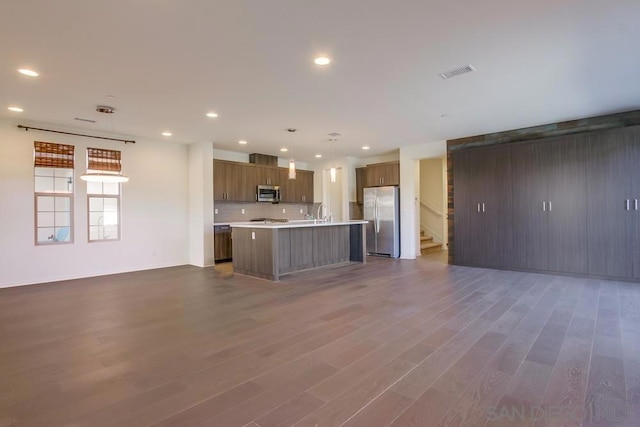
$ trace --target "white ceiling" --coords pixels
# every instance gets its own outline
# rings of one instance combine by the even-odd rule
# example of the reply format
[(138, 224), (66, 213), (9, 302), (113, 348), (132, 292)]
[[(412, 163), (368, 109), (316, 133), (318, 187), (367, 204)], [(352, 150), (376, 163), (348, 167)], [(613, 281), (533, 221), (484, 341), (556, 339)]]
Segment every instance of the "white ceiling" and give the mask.
[[(57, 125), (158, 139), (163, 130), (173, 131), (172, 142), (213, 141), (216, 148), (278, 155), (280, 146), (289, 146), (298, 160), (311, 161), (316, 152), (363, 157), (362, 145), (371, 145), (370, 156), (404, 146), (640, 108), (639, 0), (554, 0), (321, 0), (123, 0), (105, 1), (69, 0), (23, 0), (3, 2), (0, 25), (0, 116), (15, 117), (6, 107), (17, 104), (26, 110), (17, 117)], [(444, 81), (437, 74), (471, 63), (478, 71)], [(334, 62), (324, 69), (312, 64), (317, 54), (327, 54)], [(36, 80), (16, 73), (17, 68), (28, 66), (42, 73)], [(97, 104), (109, 104), (118, 110), (112, 117), (94, 112)], [(330, 132), (341, 132), (337, 145), (327, 143)], [(74, 121), (74, 117), (98, 120), (95, 125)], [(218, 119), (204, 117), (207, 111), (218, 111)], [(244, 148), (236, 143), (242, 138), (250, 142)], [(299, 129), (294, 135), (285, 132), (290, 126)]]

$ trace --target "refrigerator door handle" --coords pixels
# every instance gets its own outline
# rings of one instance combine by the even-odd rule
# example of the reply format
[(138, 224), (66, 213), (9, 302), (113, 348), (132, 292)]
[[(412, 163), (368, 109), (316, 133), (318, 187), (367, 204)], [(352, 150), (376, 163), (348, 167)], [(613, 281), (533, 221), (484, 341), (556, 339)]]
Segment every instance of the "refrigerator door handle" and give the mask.
[(376, 228), (375, 230), (377, 234), (379, 233), (380, 229), (380, 224), (379, 209), (378, 198), (376, 198), (375, 201), (375, 216)]

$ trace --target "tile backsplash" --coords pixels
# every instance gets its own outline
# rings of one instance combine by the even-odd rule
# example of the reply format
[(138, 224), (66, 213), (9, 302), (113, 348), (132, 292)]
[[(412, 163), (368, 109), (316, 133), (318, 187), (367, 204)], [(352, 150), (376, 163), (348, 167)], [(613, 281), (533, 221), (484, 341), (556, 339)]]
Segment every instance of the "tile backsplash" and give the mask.
[[(293, 220), (301, 219), (305, 219), (305, 215), (312, 213), (312, 208), (313, 204), (309, 203), (305, 204), (285, 203), (274, 204), (261, 202), (248, 203), (232, 202), (221, 202), (219, 201), (214, 203), (214, 207), (217, 211), (217, 214), (214, 213), (214, 222), (218, 223), (225, 222), (248, 221), (255, 218), (277, 218)], [(241, 211), (244, 210), (244, 215)]]

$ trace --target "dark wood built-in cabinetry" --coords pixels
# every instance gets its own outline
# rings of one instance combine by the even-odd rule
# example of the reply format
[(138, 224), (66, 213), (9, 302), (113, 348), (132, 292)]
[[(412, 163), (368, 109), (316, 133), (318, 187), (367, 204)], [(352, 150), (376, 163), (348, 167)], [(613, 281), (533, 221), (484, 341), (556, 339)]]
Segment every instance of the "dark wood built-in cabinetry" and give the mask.
[(456, 209), (456, 226), (455, 243), (457, 259), (461, 264), (496, 267), (505, 267), (509, 265), (510, 258), (511, 222), (511, 189), (509, 181), (511, 173), (509, 149), (490, 149), (485, 149), (462, 151), (454, 153), (454, 163), (456, 167), (456, 189), (454, 197)]
[(369, 187), (392, 186), (400, 186), (400, 165), (398, 161), (393, 162), (390, 162), (366, 165), (366, 167), (356, 168), (356, 201), (359, 205), (364, 203), (364, 188)]
[(255, 201), (256, 195), (256, 168), (252, 165), (226, 161), (214, 160), (214, 200), (243, 201)]
[(386, 163), (367, 165), (366, 170), (366, 187), (389, 186), (396, 186), (400, 184), (400, 179), (399, 162), (390, 162)]
[(601, 131), (486, 147), (452, 151), (453, 172), (454, 262), (462, 265), (542, 271), (636, 280), (640, 279), (640, 144), (640, 127), (629, 127), (620, 129)]
[(312, 203), (314, 194), (313, 181), (314, 171), (296, 170), (296, 179), (292, 180), (288, 179), (288, 169), (270, 166), (219, 160), (214, 160), (214, 201), (226, 201), (247, 202), (256, 201), (256, 185), (279, 185), (281, 192), (281, 202), (298, 203)]

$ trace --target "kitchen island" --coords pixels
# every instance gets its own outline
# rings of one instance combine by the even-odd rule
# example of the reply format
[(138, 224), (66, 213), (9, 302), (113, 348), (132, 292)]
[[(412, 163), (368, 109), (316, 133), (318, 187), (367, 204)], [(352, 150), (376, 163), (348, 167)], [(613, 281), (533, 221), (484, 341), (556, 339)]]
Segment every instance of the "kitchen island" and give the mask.
[(276, 281), (284, 274), (335, 264), (366, 261), (365, 221), (322, 222), (310, 221), (295, 221), (284, 223), (256, 223), (232, 224), (233, 266), (234, 272)]

